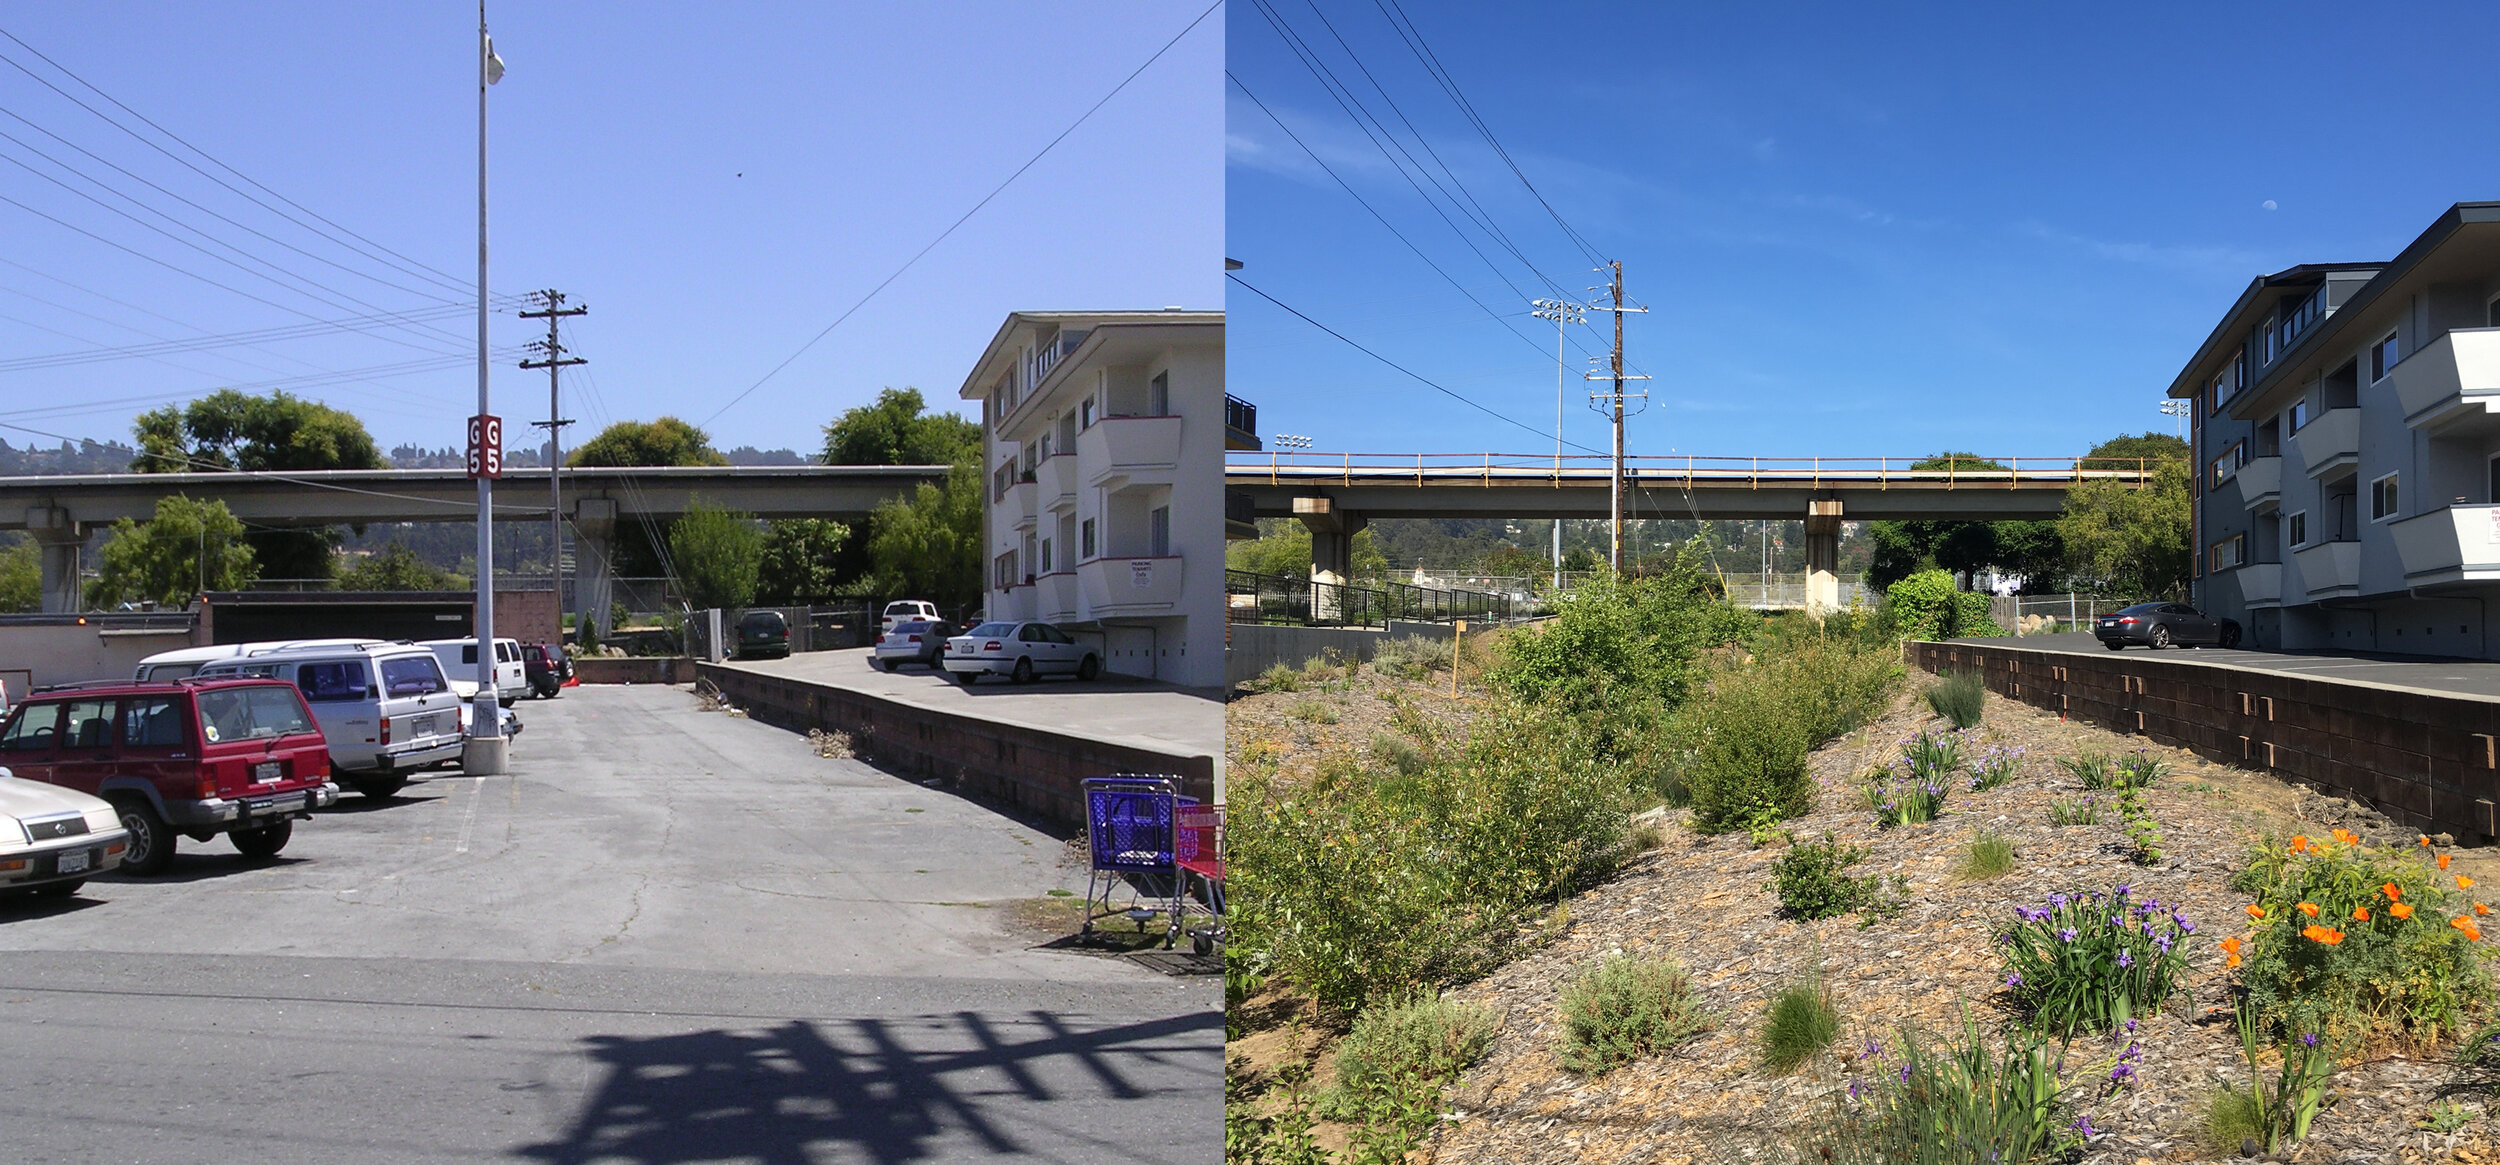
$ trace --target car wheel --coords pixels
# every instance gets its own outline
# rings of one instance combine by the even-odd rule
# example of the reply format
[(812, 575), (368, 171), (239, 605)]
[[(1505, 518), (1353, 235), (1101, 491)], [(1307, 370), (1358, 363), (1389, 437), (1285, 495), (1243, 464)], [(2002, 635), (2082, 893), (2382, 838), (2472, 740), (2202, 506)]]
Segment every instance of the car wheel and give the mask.
[(2124, 643), (2112, 640), (2107, 641), (2103, 641), (2106, 648), (2111, 651), (2118, 651), (2123, 649)]
[(948, 672), (950, 676), (963, 686), (969, 688), (975, 684), (980, 673), (971, 671), (965, 672)]
[(76, 895), (87, 882), (84, 878), (55, 882), (32, 888), (31, 894), (38, 897), (55, 898), (64, 898)]
[(1076, 672), (1077, 678), (1081, 681), (1090, 681), (1095, 679), (1099, 676), (1101, 669), (1100, 663), (1097, 657), (1089, 653), (1082, 659)]
[(873, 670), (884, 671), (886, 667), (882, 660), (872, 655), (868, 660), (868, 666)]
[(233, 830), (230, 837), (239, 852), (246, 858), (264, 860), (275, 857), (290, 840), (293, 824), (292, 819), (282, 818), (275, 822), (258, 828)]
[(1018, 658), (1011, 673), (1011, 681), (1018, 684), (1030, 684), (1034, 678), (1034, 673), (1030, 658)]
[(135, 875), (146, 876), (160, 873), (170, 865), (176, 850), (176, 838), (161, 816), (143, 801), (125, 800), (116, 804), (123, 826), (130, 836), (121, 869)]
[(2166, 625), (2157, 625), (2148, 633), (2148, 647), (2155, 650), (2166, 648), (2172, 645), (2172, 638), (2169, 630)]
[(408, 784), (408, 778), (402, 774), (387, 775), (372, 775), (341, 778), (342, 782), (348, 785), (361, 795), (374, 800), (384, 800), (394, 795)]
[(2220, 634), (2218, 644), (2221, 648), (2230, 649), (2237, 648), (2241, 640), (2241, 630), (2237, 624), (2226, 624)]
[(504, 697), (498, 699), (498, 706), (507, 709), (512, 707), (516, 701), (518, 697)]

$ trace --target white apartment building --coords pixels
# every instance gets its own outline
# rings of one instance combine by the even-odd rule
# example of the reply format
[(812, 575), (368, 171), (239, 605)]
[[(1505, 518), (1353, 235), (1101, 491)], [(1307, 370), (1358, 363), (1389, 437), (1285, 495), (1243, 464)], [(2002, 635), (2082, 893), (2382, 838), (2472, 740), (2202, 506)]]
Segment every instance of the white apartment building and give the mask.
[(983, 537), (988, 565), (986, 614), (993, 620), (1045, 620), (1100, 648), (1104, 670), (1196, 687), (1219, 688), (1224, 682), (1224, 317), (1222, 311), (1157, 311), (1010, 313), (967, 378), (959, 395), (980, 402), (988, 483)]

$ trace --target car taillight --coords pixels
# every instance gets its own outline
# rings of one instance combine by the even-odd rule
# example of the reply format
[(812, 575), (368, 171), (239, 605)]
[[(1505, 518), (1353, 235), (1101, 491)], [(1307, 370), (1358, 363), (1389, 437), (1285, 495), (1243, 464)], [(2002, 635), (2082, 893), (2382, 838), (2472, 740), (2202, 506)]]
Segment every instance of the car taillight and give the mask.
[(921, 636), (915, 634), (907, 637), (910, 644), (918, 644), (922, 642)]
[(391, 720), (389, 716), (385, 715), (380, 718), (379, 743), (383, 745), (391, 744)]
[(2117, 621), (2123, 624), (2133, 624), (2139, 622), (2139, 619), (2132, 617), (2122, 617)]
[(887, 636), (882, 633), (877, 638), (877, 644), (883, 644), (886, 640)]
[(213, 799), (218, 796), (218, 783), (215, 766), (203, 764), (197, 775), (198, 786), (197, 795), (202, 800)]
[(1003, 646), (1000, 641), (992, 640), (986, 642), (983, 647), (983, 650), (995, 651), (1001, 650)]

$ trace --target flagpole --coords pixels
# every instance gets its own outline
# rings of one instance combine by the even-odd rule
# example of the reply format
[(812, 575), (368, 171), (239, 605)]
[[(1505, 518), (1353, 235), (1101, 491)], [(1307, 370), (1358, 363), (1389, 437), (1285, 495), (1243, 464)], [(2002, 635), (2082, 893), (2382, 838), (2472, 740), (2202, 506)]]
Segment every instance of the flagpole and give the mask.
[(492, 531), (492, 477), (486, 464), (491, 434), (484, 431), (484, 418), (490, 416), (487, 220), (487, 90), (494, 79), (491, 75), (492, 49), (486, 26), (485, 0), (479, 2), (478, 85), (478, 247), (477, 432), (473, 438), (478, 487), (475, 645), (478, 683), (471, 720), (471, 736), (464, 747), (463, 770), (470, 775), (489, 775), (504, 772), (507, 764), (507, 743), (501, 732), (495, 654)]

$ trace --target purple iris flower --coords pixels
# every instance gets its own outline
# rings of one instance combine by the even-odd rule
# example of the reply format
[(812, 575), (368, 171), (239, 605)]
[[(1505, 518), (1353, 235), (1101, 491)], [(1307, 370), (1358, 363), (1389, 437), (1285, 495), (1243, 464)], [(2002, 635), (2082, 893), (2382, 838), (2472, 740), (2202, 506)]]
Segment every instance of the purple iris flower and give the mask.
[(2114, 896), (2118, 898), (2124, 898), (2128, 896), (2131, 890), (2131, 886), (2125, 883), (2121, 883), (2114, 889)]
[(2308, 1033), (2303, 1035), (2303, 1042), (2306, 1047), (2311, 1048), (2316, 1048), (2319, 1039), (2315, 1033)]
[(2072, 926), (2058, 930), (2058, 937), (2062, 943), (2072, 943), (2077, 938), (2077, 932)]
[(2099, 1131), (2091, 1124), (2088, 1114), (2080, 1115), (2070, 1126), (2087, 1138), (2099, 1135)]
[(2068, 905), (2069, 899), (2064, 893), (2054, 893), (2049, 896), (2049, 901), (2053, 907), (2061, 909)]
[(1900, 1069), (1900, 1080), (1905, 1083), (1909, 1082), (1912, 1075), (1912, 1067), (1906, 1060)]
[(2183, 933), (2191, 935), (2195, 933), (2196, 927), (2192, 921), (2174, 912), (2172, 916), (2173, 921)]
[(2021, 975), (2014, 973), (2009, 973), (2005, 980), (2005, 986), (2010, 989), (2019, 987), (2023, 981)]
[(2173, 941), (2168, 935), (2155, 936), (2153, 941), (2157, 948), (2165, 955), (2171, 952)]
[(2125, 1083), (2133, 1081), (2136, 1077), (2132, 1066), (2121, 1062), (2110, 1071), (2110, 1079), (2116, 1083)]
[(2132, 967), (2135, 964), (2130, 953), (2121, 949), (2117, 959), (2117, 966), (2123, 969)]

